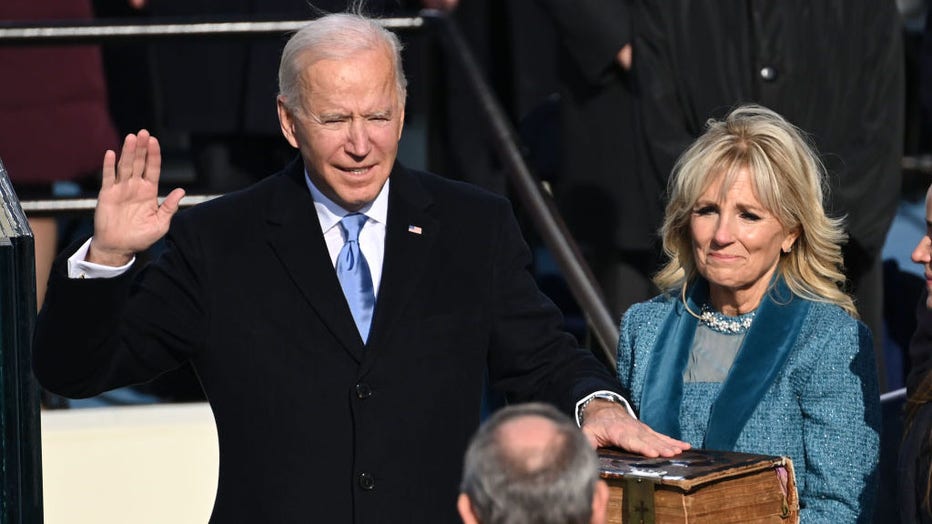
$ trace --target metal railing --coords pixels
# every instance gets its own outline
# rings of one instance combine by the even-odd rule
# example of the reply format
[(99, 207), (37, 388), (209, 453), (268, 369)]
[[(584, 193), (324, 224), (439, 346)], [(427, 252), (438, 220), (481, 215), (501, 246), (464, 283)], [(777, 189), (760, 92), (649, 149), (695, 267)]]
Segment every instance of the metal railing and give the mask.
[[(96, 44), (121, 40), (142, 40), (149, 41), (162, 38), (199, 37), (241, 37), (279, 35), (297, 30), (306, 25), (307, 20), (258, 21), (232, 18), (219, 21), (196, 21), (160, 20), (152, 17), (152, 22), (144, 24), (115, 24), (96, 21), (66, 24), (59, 22), (29, 25), (13, 23), (0, 24), (0, 45)], [(380, 25), (393, 30), (407, 30), (418, 29), (424, 26), (425, 18), (417, 17), (379, 19)]]

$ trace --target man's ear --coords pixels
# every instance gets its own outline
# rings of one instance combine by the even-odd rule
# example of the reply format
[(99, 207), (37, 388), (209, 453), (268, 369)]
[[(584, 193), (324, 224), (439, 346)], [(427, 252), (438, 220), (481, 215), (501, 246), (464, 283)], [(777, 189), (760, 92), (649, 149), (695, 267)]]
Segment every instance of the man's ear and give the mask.
[(286, 106), (284, 97), (280, 95), (276, 99), (277, 105), (277, 109), (281, 130), (284, 136), (291, 146), (298, 149), (298, 144), (296, 136), (294, 117), (290, 110)]
[(591, 524), (605, 524), (607, 521), (607, 507), (609, 499), (609, 488), (605, 482), (600, 479), (595, 486), (592, 504), (592, 511)]
[(457, 502), (457, 509), (464, 523), (465, 524), (480, 524), (473, 511), (471, 503), (465, 493), (460, 493)]
[(400, 140), (402, 136), (404, 125), (405, 113), (404, 109), (402, 109), (400, 117), (400, 122), (398, 134), (398, 139), (400, 142)]

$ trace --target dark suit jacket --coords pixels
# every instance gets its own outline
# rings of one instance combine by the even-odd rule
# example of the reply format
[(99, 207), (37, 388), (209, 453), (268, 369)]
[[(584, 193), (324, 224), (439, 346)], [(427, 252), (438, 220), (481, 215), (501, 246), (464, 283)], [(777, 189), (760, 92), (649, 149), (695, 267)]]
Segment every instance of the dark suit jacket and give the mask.
[[(551, 401), (569, 413), (577, 399), (597, 389), (621, 387), (589, 353), (575, 348), (572, 338), (561, 332), (562, 315), (538, 290), (526, 267), (531, 259), (507, 201), (477, 188), (396, 166), (391, 176), (383, 275), (368, 345), (364, 347), (349, 313), (324, 242), (299, 161), (282, 172), (243, 191), (198, 206), (175, 217), (164, 254), (145, 269), (108, 280), (69, 280), (59, 259), (37, 327), (34, 368), (42, 384), (61, 395), (82, 396), (149, 379), (188, 360), (193, 363), (216, 417), (220, 449), (220, 478), (212, 522), (457, 522), (454, 509), (463, 451), (478, 423), (483, 373), (513, 401), (536, 399)], [(420, 235), (408, 231), (410, 224), (423, 228)]]

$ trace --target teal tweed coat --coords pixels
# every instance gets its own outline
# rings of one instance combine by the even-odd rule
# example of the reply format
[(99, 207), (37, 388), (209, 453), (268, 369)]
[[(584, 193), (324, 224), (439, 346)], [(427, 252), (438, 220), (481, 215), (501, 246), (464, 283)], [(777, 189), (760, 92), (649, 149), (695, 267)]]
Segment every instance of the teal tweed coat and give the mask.
[[(724, 383), (684, 383), (682, 379), (697, 322), (677, 297), (663, 295), (631, 307), (622, 319), (618, 355), (618, 373), (640, 418), (656, 430), (689, 442), (693, 447), (786, 456), (793, 459), (800, 498), (802, 522), (870, 522), (876, 488), (880, 422), (879, 399), (871, 337), (866, 327), (836, 306), (794, 297), (779, 279), (761, 305)], [(707, 296), (707, 285), (701, 281), (686, 297), (692, 311), (699, 311)]]

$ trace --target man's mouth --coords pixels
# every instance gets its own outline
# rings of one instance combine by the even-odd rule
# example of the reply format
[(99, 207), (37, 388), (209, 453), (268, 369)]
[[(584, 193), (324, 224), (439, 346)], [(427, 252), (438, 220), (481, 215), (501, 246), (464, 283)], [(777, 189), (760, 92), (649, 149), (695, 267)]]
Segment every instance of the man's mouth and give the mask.
[(361, 175), (366, 173), (370, 170), (372, 166), (366, 166), (368, 167), (348, 168), (339, 168), (344, 172), (355, 175)]

